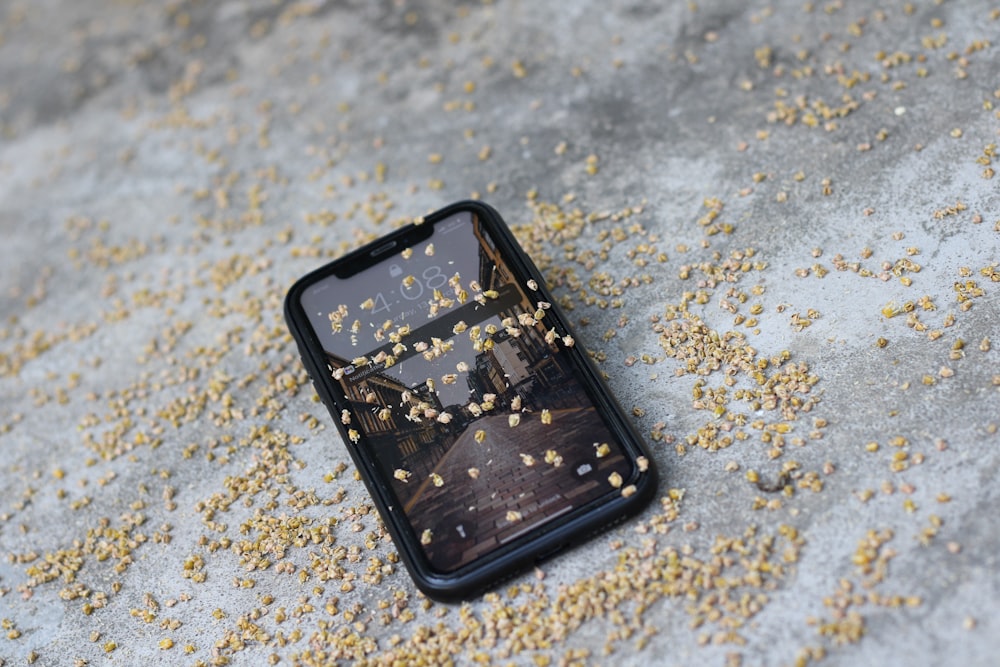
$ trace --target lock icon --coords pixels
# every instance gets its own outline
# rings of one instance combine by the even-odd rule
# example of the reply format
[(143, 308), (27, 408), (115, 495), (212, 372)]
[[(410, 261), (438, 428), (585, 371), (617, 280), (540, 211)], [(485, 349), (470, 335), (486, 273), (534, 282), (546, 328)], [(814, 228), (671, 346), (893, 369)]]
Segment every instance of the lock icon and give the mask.
[(390, 277), (399, 277), (403, 272), (401, 267), (397, 264), (391, 264), (389, 268)]

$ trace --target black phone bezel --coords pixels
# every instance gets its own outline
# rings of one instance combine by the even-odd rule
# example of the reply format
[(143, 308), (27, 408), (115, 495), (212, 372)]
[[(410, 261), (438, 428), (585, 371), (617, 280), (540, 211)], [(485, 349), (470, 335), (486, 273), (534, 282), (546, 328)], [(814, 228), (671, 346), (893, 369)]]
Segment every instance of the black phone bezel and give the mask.
[(559, 350), (571, 356), (578, 378), (630, 460), (634, 472), (624, 485), (635, 485), (635, 492), (627, 497), (611, 491), (454, 571), (443, 573), (431, 567), (404, 512), (397, 505), (391, 484), (365, 449), (363, 440), (353, 444), (338, 415), (346, 406), (335, 382), (327, 371), (323, 349), (302, 306), (301, 297), (310, 286), (332, 275), (343, 277), (358, 273), (433, 235), (435, 224), (465, 210), (478, 215), (519, 281), (536, 280), (540, 299), (554, 304), (545, 316), (561, 332), (573, 332), (554, 300), (538, 270), (523, 251), (504, 221), (493, 208), (479, 201), (459, 201), (424, 217), (420, 224), (408, 224), (303, 276), (289, 289), (284, 302), (284, 316), (317, 392), (327, 407), (401, 557), (418, 588), (428, 596), (440, 600), (468, 599), (506, 578), (590, 537), (642, 509), (657, 491), (657, 474), (651, 462), (645, 472), (639, 471), (636, 461), (640, 455), (650, 459), (644, 444), (609, 391), (593, 363), (579, 344)]

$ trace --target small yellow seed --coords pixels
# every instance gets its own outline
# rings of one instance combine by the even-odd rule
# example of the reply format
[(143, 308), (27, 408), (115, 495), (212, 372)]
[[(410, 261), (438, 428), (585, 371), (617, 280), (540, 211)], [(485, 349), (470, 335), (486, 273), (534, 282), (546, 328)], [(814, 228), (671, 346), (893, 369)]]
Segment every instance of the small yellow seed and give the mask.
[(898, 315), (904, 311), (893, 301), (888, 304), (882, 308), (882, 314), (887, 318), (892, 318)]

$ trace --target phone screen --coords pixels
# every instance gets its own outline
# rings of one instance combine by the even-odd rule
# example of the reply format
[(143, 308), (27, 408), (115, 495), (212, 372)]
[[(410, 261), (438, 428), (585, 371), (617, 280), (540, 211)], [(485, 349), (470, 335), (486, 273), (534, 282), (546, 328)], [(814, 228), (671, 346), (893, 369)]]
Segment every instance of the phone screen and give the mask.
[(574, 342), (556, 328), (532, 281), (519, 281), (476, 212), (463, 211), (438, 221), (428, 237), (409, 248), (395, 248), (348, 276), (325, 276), (302, 292), (301, 305), (325, 351), (327, 370), (350, 408), (338, 415), (354, 446), (364, 448), (389, 484), (432, 568), (449, 573), (600, 497), (617, 492), (633, 473), (633, 466), (587, 392), (565, 348)]

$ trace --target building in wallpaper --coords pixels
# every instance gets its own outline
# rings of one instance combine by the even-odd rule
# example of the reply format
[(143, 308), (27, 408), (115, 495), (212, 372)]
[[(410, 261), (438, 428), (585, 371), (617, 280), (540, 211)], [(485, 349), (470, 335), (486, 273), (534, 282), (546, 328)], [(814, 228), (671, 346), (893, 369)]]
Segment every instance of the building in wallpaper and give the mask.
[[(436, 413), (442, 412), (443, 407), (436, 393), (429, 389), (426, 382), (410, 387), (383, 372), (371, 372), (369, 367), (344, 376), (340, 384), (350, 404), (354, 420), (360, 422), (354, 427), (364, 433), (370, 446), (386, 470), (401, 468), (426, 477), (454, 439), (453, 427), (431, 418), (412, 419), (408, 417), (411, 406), (423, 403)], [(351, 362), (328, 353), (327, 358), (331, 368), (346, 368)], [(385, 419), (378, 413), (384, 408), (390, 408)], [(408, 401), (404, 401), (404, 393), (408, 393)]]
[[(520, 330), (520, 335), (513, 337), (503, 330), (494, 335), (493, 363), (506, 373), (510, 385), (520, 386), (518, 392), (527, 403), (534, 403), (533, 394), (545, 393), (549, 401), (556, 402), (540, 407), (557, 407), (560, 402), (568, 397), (560, 396), (560, 387), (564, 386), (571, 373), (569, 363), (556, 353), (556, 348), (545, 342), (546, 325), (543, 320), (530, 327), (518, 324), (522, 315), (534, 315), (537, 308), (537, 298), (527, 287), (514, 280), (508, 267), (503, 260), (489, 236), (483, 233), (476, 219), (473, 228), (479, 244), (479, 281), (484, 290), (517, 289), (518, 298), (498, 315), (502, 318), (510, 318)], [(529, 376), (532, 380), (523, 380), (522, 375)], [(477, 358), (477, 370), (480, 365)]]

